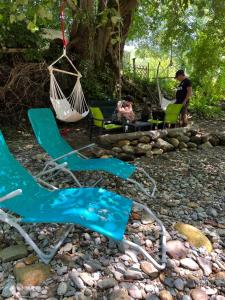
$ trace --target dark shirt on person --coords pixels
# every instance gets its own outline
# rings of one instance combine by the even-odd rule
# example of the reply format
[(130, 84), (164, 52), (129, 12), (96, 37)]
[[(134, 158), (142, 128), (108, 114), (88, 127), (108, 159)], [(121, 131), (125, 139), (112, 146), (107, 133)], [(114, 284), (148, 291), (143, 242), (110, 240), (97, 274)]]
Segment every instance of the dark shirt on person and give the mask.
[(183, 104), (184, 101), (187, 95), (187, 88), (192, 86), (192, 83), (190, 79), (186, 78), (181, 82), (180, 83), (177, 89), (176, 96), (176, 102), (174, 103), (179, 104)]

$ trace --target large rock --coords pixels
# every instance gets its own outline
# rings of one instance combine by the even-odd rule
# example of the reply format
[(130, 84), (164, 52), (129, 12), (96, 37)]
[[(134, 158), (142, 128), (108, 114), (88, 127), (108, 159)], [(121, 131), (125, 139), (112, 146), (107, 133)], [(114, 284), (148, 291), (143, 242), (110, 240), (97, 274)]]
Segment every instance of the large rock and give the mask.
[(139, 154), (144, 154), (149, 151), (151, 150), (152, 146), (153, 145), (149, 144), (139, 143), (136, 148), (136, 153)]
[(190, 138), (190, 142), (195, 143), (195, 144), (200, 145), (202, 142), (202, 140), (200, 136), (193, 136)]
[(225, 132), (221, 132), (223, 133), (217, 133), (216, 135), (218, 139), (219, 137), (220, 142), (220, 146), (221, 145), (225, 146)]
[(193, 300), (207, 300), (209, 299), (208, 296), (205, 291), (204, 292), (201, 288), (198, 288), (191, 290), (191, 296)]
[(156, 144), (156, 148), (157, 147), (164, 150), (165, 151), (170, 151), (174, 149), (174, 146), (171, 144), (160, 138), (159, 138), (156, 143), (155, 146)]
[(123, 151), (127, 153), (134, 154), (135, 150), (133, 146), (130, 145), (126, 145), (122, 147)]
[(188, 142), (190, 141), (190, 137), (189, 137), (185, 135), (181, 135), (176, 138), (180, 141), (179, 142), (189, 143)]
[(130, 145), (130, 141), (128, 140), (120, 140), (117, 145), (118, 147), (122, 147), (128, 145)]
[(140, 289), (136, 286), (135, 285), (133, 286), (129, 289), (129, 293), (132, 298), (137, 299), (142, 299), (143, 297), (142, 298), (142, 293)]
[(40, 284), (51, 276), (50, 266), (40, 263), (36, 263), (38, 264), (29, 265), (24, 267), (14, 267), (14, 272), (17, 282), (20, 283), (25, 286), (31, 285), (33, 286), (42, 285)]
[(179, 141), (177, 138), (170, 138), (169, 137), (168, 142), (174, 146), (176, 149), (178, 147), (180, 142)]
[(188, 129), (187, 128), (179, 127), (181, 128), (168, 129), (168, 137), (175, 138), (180, 137), (178, 136), (184, 135), (187, 131), (188, 133)]
[(153, 148), (151, 152), (152, 152), (153, 155), (159, 155), (163, 154), (163, 150), (158, 148)]
[(190, 244), (197, 248), (204, 247), (205, 247), (208, 252), (211, 252), (213, 248), (211, 243), (207, 237), (198, 229), (191, 225), (182, 223), (176, 223), (174, 227), (179, 233), (187, 237), (188, 240)]
[(140, 137), (139, 141), (141, 142), (139, 143), (144, 143), (148, 144), (151, 140), (149, 136), (142, 136), (143, 137)]
[(206, 142), (200, 145), (199, 148), (204, 150), (208, 150), (208, 149), (213, 147), (209, 141), (207, 142)]
[(172, 240), (167, 242), (167, 252), (170, 257), (177, 260), (184, 258), (185, 258), (188, 252), (188, 250), (181, 241), (177, 240)]
[(25, 245), (14, 245), (9, 247), (8, 247), (0, 251), (0, 258), (3, 262), (7, 262), (19, 259), (26, 257), (28, 253), (27, 248)]

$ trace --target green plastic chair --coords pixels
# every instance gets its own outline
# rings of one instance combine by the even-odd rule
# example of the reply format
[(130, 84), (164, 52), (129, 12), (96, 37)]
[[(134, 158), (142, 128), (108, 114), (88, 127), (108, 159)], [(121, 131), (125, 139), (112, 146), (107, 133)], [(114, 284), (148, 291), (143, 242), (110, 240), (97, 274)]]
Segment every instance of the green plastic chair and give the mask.
[[(163, 263), (159, 264), (142, 248), (134, 243), (124, 239), (124, 234), (128, 221), (129, 216), (134, 205), (146, 211), (157, 223), (159, 219), (145, 206), (129, 199), (101, 188), (72, 188), (50, 191), (38, 184), (35, 180), (19, 163), (11, 154), (0, 130), (0, 221), (8, 224), (18, 230), (22, 236), (38, 255), (43, 262), (48, 263), (53, 257), (75, 224), (88, 228), (118, 242), (122, 242), (138, 250), (157, 267), (161, 269), (165, 268), (166, 256), (166, 249), (164, 243), (162, 246), (164, 250), (162, 254)], [(58, 242), (49, 253), (44, 253), (31, 238), (27, 232), (21, 227), (20, 223), (52, 223), (73, 224), (66, 228)], [(162, 226), (164, 235), (166, 229)]]
[(122, 127), (121, 125), (115, 124), (114, 123), (110, 121), (106, 121), (104, 118), (103, 114), (100, 108), (98, 107), (90, 107), (90, 112), (91, 110), (92, 117), (91, 121), (92, 123), (90, 126), (90, 138), (92, 138), (93, 128), (94, 127), (96, 127), (102, 130), (109, 131), (119, 129), (123, 128)]
[(156, 120), (152, 119), (148, 120), (149, 123), (154, 125), (158, 125), (162, 124), (167, 125), (165, 124), (173, 125), (171, 124), (176, 125), (179, 119), (180, 113), (183, 106), (183, 104), (169, 104), (166, 109), (165, 114), (165, 116), (163, 121), (159, 120)]

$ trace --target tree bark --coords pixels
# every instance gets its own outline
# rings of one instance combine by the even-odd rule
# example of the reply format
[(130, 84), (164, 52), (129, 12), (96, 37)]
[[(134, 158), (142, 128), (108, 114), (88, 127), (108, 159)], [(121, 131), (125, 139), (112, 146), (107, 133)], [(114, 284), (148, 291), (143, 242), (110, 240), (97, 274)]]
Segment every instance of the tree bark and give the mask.
[[(98, 7), (96, 8), (94, 0), (84, 0), (78, 1), (78, 5), (73, 7), (68, 3), (73, 10), (74, 18), (71, 31), (69, 48), (71, 52), (73, 52), (79, 56), (79, 60), (88, 61), (90, 69), (99, 69), (103, 70), (107, 67), (111, 69), (113, 78), (117, 81), (119, 76), (119, 70), (120, 66), (119, 61), (119, 51), (122, 60), (124, 47), (132, 20), (132, 16), (134, 11), (137, 6), (138, 0), (119, 0), (119, 8), (116, 0), (104, 0), (98, 1)], [(122, 24), (113, 24), (111, 17), (112, 17), (111, 12), (116, 12), (121, 16)], [(120, 42), (112, 43), (112, 40), (118, 37), (119, 25), (120, 29), (121, 38)], [(102, 25), (100, 19), (102, 14), (108, 13), (106, 21)]]

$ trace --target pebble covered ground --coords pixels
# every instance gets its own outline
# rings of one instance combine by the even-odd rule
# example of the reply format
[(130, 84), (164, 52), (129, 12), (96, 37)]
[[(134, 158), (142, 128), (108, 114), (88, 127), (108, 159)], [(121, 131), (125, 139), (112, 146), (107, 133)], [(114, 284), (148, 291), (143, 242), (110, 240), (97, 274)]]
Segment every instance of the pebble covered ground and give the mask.
[[(113, 242), (94, 232), (76, 226), (71, 233), (55, 257), (48, 266), (40, 263), (31, 248), (26, 245), (18, 233), (7, 225), (0, 224), (0, 258), (2, 262), (0, 266), (0, 299), (43, 299), (54, 300), (58, 299), (77, 300), (97, 299), (122, 300), (136, 299), (159, 300), (169, 300), (173, 299), (188, 300), (225, 300), (225, 146), (217, 146), (209, 149), (197, 149), (186, 152), (178, 151), (170, 152), (150, 158), (145, 157), (136, 159), (135, 164), (143, 167), (156, 180), (158, 190), (154, 199), (148, 198), (126, 182), (105, 175), (101, 186), (141, 202), (149, 206), (163, 222), (167, 230), (168, 252), (168, 262), (165, 270), (159, 272), (138, 253), (129, 249), (122, 249)], [(12, 137), (11, 132), (3, 131), (11, 151), (22, 164), (34, 174), (41, 170), (47, 157), (36, 144), (32, 134), (21, 131)], [(157, 225), (142, 211), (135, 210), (127, 228), (126, 237), (142, 246), (158, 260), (160, 231)], [(60, 235), (61, 226), (53, 225), (24, 225), (27, 230), (40, 246), (47, 247), (48, 243)], [(209, 254), (204, 247), (197, 248), (193, 246), (193, 241), (197, 232), (192, 227), (188, 227), (188, 233), (182, 232), (182, 223), (191, 225), (200, 230), (197, 240), (213, 248)], [(78, 175), (83, 179), (93, 180), (99, 177), (95, 174)], [(75, 147), (74, 132), (68, 134), (68, 138)], [(137, 175), (137, 179), (147, 185), (146, 179)], [(224, 126), (224, 122), (214, 126)], [(69, 181), (64, 186), (72, 186)], [(57, 184), (63, 176), (53, 183)], [(83, 144), (88, 141), (83, 139)]]

